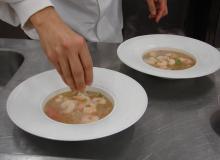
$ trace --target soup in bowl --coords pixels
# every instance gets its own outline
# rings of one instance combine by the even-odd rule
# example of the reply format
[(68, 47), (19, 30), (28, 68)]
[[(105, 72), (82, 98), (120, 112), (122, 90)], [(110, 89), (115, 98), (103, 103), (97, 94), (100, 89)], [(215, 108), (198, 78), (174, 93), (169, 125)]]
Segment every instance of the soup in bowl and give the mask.
[(196, 63), (196, 61), (194, 57), (193, 57), (189, 54), (182, 51), (169, 49), (158, 49), (156, 50), (149, 51), (145, 53), (144, 52), (143, 58), (144, 62), (154, 67), (161, 69), (176, 70), (180, 70), (187, 69), (195, 65)]
[(82, 92), (76, 91), (67, 91), (56, 94), (52, 96), (46, 100), (43, 110), (46, 115), (50, 118), (56, 121), (68, 124), (84, 124), (94, 122), (104, 118), (105, 117), (111, 113), (113, 109), (113, 100), (108, 94), (98, 90), (90, 89), (86, 90)]

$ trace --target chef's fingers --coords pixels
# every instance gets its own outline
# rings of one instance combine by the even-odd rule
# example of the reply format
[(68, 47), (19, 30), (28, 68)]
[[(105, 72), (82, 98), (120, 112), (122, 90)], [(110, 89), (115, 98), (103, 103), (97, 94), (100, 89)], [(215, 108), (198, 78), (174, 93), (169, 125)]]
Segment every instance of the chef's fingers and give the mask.
[(147, 4), (148, 4), (148, 8), (150, 13), (149, 17), (151, 18), (155, 16), (156, 16), (157, 11), (156, 8), (155, 1), (153, 0), (146, 0)]
[(71, 70), (72, 78), (73, 76), (75, 86), (77, 90), (81, 90), (80, 91), (85, 89), (86, 85), (85, 84), (84, 71), (79, 57), (79, 53), (75, 53), (80, 51), (78, 50), (73, 49), (69, 55), (68, 54), (68, 58)]
[(159, 4), (158, 9), (159, 7), (155, 20), (157, 22), (161, 21), (160, 20), (164, 15), (166, 11), (167, 5), (167, 4), (166, 0), (160, 0), (158, 6)]
[[(65, 81), (66, 82), (68, 86), (70, 86), (71, 89), (75, 89), (76, 87), (74, 83), (74, 81), (71, 71), (69, 63), (68, 58), (67, 56), (63, 54), (64, 55), (60, 55), (59, 58), (59, 62), (62, 73), (62, 76)], [(70, 54), (69, 52), (68, 54)]]
[(87, 44), (85, 44), (81, 51), (81, 53), (79, 55), (81, 62), (84, 72), (85, 80), (86, 85), (91, 85), (91, 84), (93, 80), (93, 65), (92, 60)]

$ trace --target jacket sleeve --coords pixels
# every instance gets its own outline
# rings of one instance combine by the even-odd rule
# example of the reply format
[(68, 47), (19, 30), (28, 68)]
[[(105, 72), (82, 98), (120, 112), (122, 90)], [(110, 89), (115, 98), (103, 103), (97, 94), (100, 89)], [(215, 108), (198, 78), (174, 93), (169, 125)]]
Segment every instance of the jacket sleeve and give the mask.
[(34, 28), (27, 23), (29, 18), (35, 13), (45, 8), (53, 5), (50, 0), (0, 0), (0, 19), (10, 24), (17, 26), (18, 26), (20, 23), (22, 28), (28, 36), (34, 39), (38, 39), (38, 37)]

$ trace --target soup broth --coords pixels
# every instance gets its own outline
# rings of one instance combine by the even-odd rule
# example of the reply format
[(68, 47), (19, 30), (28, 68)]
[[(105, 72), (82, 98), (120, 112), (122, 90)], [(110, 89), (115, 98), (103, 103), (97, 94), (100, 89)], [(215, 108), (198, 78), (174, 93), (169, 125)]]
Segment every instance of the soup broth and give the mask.
[(49, 100), (44, 107), (44, 111), (47, 116), (56, 121), (69, 124), (81, 124), (93, 122), (103, 118), (109, 114), (113, 109), (113, 105), (111, 101), (101, 93), (99, 92), (92, 91), (78, 92), (69, 91), (57, 95)]
[(181, 70), (189, 68), (195, 65), (196, 62), (194, 58), (184, 53), (177, 51), (167, 50), (159, 49), (161, 50), (156, 50), (148, 52), (145, 53), (143, 57), (144, 62), (157, 68), (163, 69), (176, 70)]

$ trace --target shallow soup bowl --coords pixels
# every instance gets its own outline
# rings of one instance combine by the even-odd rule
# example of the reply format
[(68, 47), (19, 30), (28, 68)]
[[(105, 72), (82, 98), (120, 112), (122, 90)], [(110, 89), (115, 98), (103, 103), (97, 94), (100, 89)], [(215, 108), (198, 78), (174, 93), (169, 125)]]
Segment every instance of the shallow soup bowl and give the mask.
[(96, 91), (100, 92), (113, 102), (113, 109), (111, 113), (105, 117), (97, 121), (85, 124), (67, 124), (56, 121), (48, 117), (43, 111), (45, 104), (49, 99), (58, 94), (69, 90), (60, 77), (58, 73), (54, 70), (44, 72), (31, 77), (20, 84), (12, 91), (7, 100), (7, 112), (10, 118), (18, 127), (31, 134), (48, 139), (64, 141), (78, 141), (94, 139), (108, 136), (119, 132), (129, 127), (139, 120), (146, 110), (148, 102), (147, 94), (141, 85), (133, 79), (121, 73), (107, 69), (94, 67), (94, 75), (93, 84), (86, 90)]
[[(132, 38), (127, 40), (121, 44), (118, 48), (117, 53), (120, 60), (128, 66), (136, 70), (146, 74), (163, 78), (176, 79), (180, 79), (193, 78), (205, 76), (213, 73), (220, 69), (220, 54), (218, 50), (212, 46), (204, 42), (194, 39), (187, 37), (174, 35), (164, 34), (156, 34), (154, 35), (146, 35)], [(144, 62), (143, 57), (145, 53), (154, 50), (160, 50), (162, 49), (174, 51), (180, 51), (189, 55), (195, 59), (196, 63), (191, 67), (186, 69), (180, 70), (175, 70), (163, 69), (157, 68)]]

